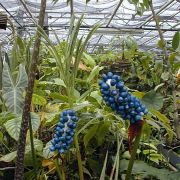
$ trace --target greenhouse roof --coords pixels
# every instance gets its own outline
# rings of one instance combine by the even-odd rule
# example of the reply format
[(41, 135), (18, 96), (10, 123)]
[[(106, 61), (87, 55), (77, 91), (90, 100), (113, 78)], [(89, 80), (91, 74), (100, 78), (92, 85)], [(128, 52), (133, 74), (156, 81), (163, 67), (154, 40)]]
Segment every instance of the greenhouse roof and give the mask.
[[(109, 48), (113, 38), (116, 36), (122, 37), (128, 35), (134, 36), (139, 46), (139, 48), (147, 51), (150, 50), (158, 51), (157, 46), (158, 32), (150, 10), (144, 12), (142, 16), (138, 15), (136, 7), (127, 0), (98, 0), (91, 0), (87, 5), (85, 0), (73, 0), (73, 9), (74, 13), (77, 18), (84, 14), (84, 19), (79, 36), (87, 34), (90, 28), (96, 23), (101, 23), (102, 25), (93, 36), (88, 46), (89, 51), (93, 52), (97, 47), (102, 46)], [(71, 16), (71, 10), (70, 5), (67, 5), (66, 0), (59, 0), (55, 5), (51, 0), (47, 0), (46, 17), (45, 25), (49, 27), (49, 35), (51, 39), (55, 41), (54, 35), (52, 29), (56, 31), (60, 39), (66, 39)], [(167, 41), (171, 41), (175, 31), (180, 30), (180, 0), (153, 0), (154, 9), (159, 19), (161, 28), (163, 31), (164, 36)], [(13, 21), (18, 28), (22, 30), (23, 36), (27, 37), (35, 33), (35, 26), (31, 18), (19, 0), (0, 0), (0, 11), (6, 13)], [(26, 0), (26, 5), (31, 11), (34, 17), (38, 19), (38, 15), (40, 7), (40, 0)], [(0, 42), (8, 47), (8, 44), (11, 32), (11, 28), (9, 27), (5, 30), (0, 29)], [(121, 48), (117, 44), (113, 45), (113, 49), (117, 50)]]

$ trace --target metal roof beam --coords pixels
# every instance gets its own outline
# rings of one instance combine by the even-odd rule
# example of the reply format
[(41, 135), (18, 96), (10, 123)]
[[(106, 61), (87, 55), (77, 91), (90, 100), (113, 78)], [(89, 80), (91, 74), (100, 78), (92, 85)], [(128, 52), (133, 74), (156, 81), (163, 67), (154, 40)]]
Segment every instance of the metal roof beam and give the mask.
[[(157, 16), (159, 13), (160, 13), (167, 7), (172, 3), (176, 1), (174, 0), (170, 0), (170, 1), (163, 5), (156, 13)], [(143, 26), (153, 18), (153, 15), (150, 16), (150, 17), (145, 20), (147, 21), (145, 21), (139, 26), (138, 27), (138, 28), (142, 28), (142, 26)]]

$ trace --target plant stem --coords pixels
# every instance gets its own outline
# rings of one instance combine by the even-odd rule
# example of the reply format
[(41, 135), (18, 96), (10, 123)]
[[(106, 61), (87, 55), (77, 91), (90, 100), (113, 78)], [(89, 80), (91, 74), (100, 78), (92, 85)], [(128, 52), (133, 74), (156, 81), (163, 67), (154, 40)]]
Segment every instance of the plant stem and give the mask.
[(40, 26), (42, 29), (44, 22), (44, 18), (46, 6), (46, 0), (41, 0), (41, 6), (40, 10), (39, 19), (36, 35), (36, 39), (35, 39), (33, 51), (32, 55), (32, 59), (30, 69), (28, 76), (28, 85), (26, 93), (23, 111), (22, 118), (21, 128), (19, 138), (17, 153), (16, 167), (14, 179), (17, 180), (23, 180), (24, 170), (24, 164), (23, 166), (25, 152), (26, 138), (29, 122), (30, 113), (30, 109), (32, 98), (33, 90), (34, 86), (35, 76), (37, 68), (37, 66), (39, 62), (39, 51), (41, 40), (41, 36), (39, 32), (40, 30)]
[(144, 126), (141, 126), (141, 128), (135, 139), (133, 149), (131, 154), (131, 158), (130, 158), (127, 171), (125, 180), (130, 180), (131, 176), (131, 174), (132, 170), (136, 155), (140, 140), (142, 131), (142, 127)]
[(170, 63), (168, 59), (168, 55), (166, 45), (163, 34), (160, 27), (157, 17), (154, 10), (152, 0), (151, 0), (149, 4), (153, 15), (153, 18), (156, 23), (156, 27), (157, 27), (160, 38), (163, 45), (164, 57), (165, 55), (164, 60), (164, 62), (167, 66), (167, 70), (169, 71), (170, 77), (169, 81), (171, 82), (172, 90), (173, 103), (174, 113), (174, 126), (176, 134), (178, 139), (180, 139), (180, 123), (179, 119), (177, 103), (176, 90), (176, 84), (175, 80), (173, 76), (173, 74)]
[(76, 134), (74, 139), (76, 150), (78, 163), (79, 171), (79, 178), (80, 180), (84, 180), (83, 169), (82, 161), (80, 152), (78, 140), (78, 136)]
[(61, 170), (60, 168), (58, 160), (58, 158), (56, 158), (55, 161), (56, 170), (58, 174), (60, 180), (66, 180), (65, 175), (63, 168)]
[(34, 170), (35, 179), (37, 179), (37, 162), (35, 150), (34, 145), (34, 141), (33, 132), (32, 128), (31, 117), (29, 117), (29, 126), (30, 136), (31, 150), (33, 162), (33, 166)]

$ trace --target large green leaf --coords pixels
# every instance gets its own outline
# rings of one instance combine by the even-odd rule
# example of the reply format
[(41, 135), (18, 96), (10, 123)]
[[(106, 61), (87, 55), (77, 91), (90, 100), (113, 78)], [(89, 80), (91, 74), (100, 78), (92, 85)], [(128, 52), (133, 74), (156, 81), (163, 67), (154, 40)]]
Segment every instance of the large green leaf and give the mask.
[[(10, 136), (16, 140), (16, 141), (18, 140), (21, 126), (21, 116), (18, 117), (13, 119), (12, 119), (6, 122), (4, 125), (6, 129)], [(38, 115), (34, 113), (31, 113), (32, 128), (34, 132), (37, 131), (40, 125), (40, 119)]]
[(83, 54), (85, 58), (83, 59), (85, 63), (91, 67), (94, 67), (96, 64), (95, 60), (89, 55), (84, 52)]
[(17, 152), (18, 151), (14, 151), (10, 153), (5, 155), (0, 158), (0, 161), (6, 162), (10, 162), (15, 159)]
[(100, 70), (102, 70), (102, 67), (96, 66), (95, 66), (91, 72), (88, 78), (87, 77), (87, 82), (90, 83), (95, 77), (96, 76), (98, 75)]
[(84, 142), (85, 148), (87, 146), (89, 142), (95, 135), (99, 126), (100, 125), (93, 125), (88, 131), (86, 135), (84, 137)]
[(43, 106), (47, 104), (47, 102), (45, 98), (39, 95), (35, 94), (33, 94), (32, 98), (32, 102), (33, 104)]
[(20, 130), (21, 124), (21, 117), (20, 117), (13, 119), (6, 122), (4, 125), (6, 129), (10, 136), (16, 140), (17, 141), (19, 137)]
[(148, 107), (146, 108), (151, 108), (156, 110), (160, 110), (162, 108), (163, 104), (163, 97), (158, 93), (157, 93), (153, 90), (151, 91), (150, 91), (143, 96), (141, 100), (143, 104), (144, 104)]
[(98, 91), (94, 91), (92, 92), (91, 92), (90, 96), (94, 98), (95, 100), (96, 98), (96, 100), (100, 105), (102, 102), (102, 98)]
[[(34, 145), (34, 149), (38, 152), (42, 152), (43, 148), (43, 142), (42, 141), (38, 139), (34, 139), (33, 143)], [(30, 152), (31, 152), (31, 146), (30, 139), (27, 143), (25, 150), (26, 154)]]
[[(0, 158), (0, 161), (9, 162), (13, 161), (16, 157), (17, 153), (17, 151), (14, 151), (5, 155)], [(41, 140), (35, 139), (34, 140), (34, 147), (36, 151), (41, 152), (43, 148), (43, 144)], [(31, 152), (31, 147), (30, 142), (28, 142), (25, 148), (25, 154), (29, 154), (27, 153)]]
[(172, 46), (175, 51), (179, 46), (180, 44), (180, 32), (176, 32), (173, 38), (172, 42)]
[(162, 125), (166, 130), (168, 133), (170, 142), (172, 140), (174, 132), (173, 131), (171, 128), (169, 119), (163, 114), (160, 112), (154, 109), (149, 109), (152, 114), (158, 118)]
[[(146, 163), (142, 161), (135, 161), (134, 166), (133, 164), (132, 174), (141, 174), (141, 178), (143, 179), (148, 178), (149, 180), (150, 176), (149, 178), (150, 175), (152, 180), (153, 179), (157, 178), (159, 180), (178, 180), (180, 175), (180, 172), (176, 172), (170, 171), (167, 169), (158, 169), (149, 165)], [(120, 167), (120, 171), (123, 172), (127, 169), (129, 161), (127, 160), (121, 160)]]
[(98, 145), (101, 145), (103, 141), (104, 139), (105, 141), (105, 137), (106, 133), (108, 133), (110, 125), (111, 127), (112, 122), (110, 121), (106, 121), (102, 124), (101, 125), (98, 130), (96, 134), (97, 142), (98, 140)]
[(16, 80), (16, 82), (14, 82), (8, 65), (5, 61), (4, 64), (2, 78), (2, 96), (5, 102), (5, 104), (10, 112), (14, 112), (16, 114), (21, 114), (22, 112), (23, 103), (24, 103), (23, 93), (27, 84), (28, 77), (27, 76), (24, 65), (20, 64), (19, 67), (19, 71), (18, 76)]

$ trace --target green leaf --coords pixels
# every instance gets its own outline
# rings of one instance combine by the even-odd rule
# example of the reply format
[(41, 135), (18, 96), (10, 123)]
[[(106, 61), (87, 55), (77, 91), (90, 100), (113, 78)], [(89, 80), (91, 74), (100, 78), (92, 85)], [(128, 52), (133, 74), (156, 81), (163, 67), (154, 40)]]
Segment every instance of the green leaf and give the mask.
[(10, 153), (5, 155), (0, 158), (0, 161), (6, 162), (10, 162), (16, 158), (17, 151), (14, 151)]
[(3, 134), (0, 130), (0, 142), (4, 141), (3, 140)]
[(151, 125), (155, 128), (159, 130), (160, 132), (160, 127), (157, 123), (152, 120), (150, 120), (146, 119), (146, 122)]
[(143, 154), (148, 155), (146, 154), (157, 153), (157, 151), (152, 149), (145, 149), (147, 150), (143, 150)]
[(21, 125), (21, 117), (20, 117), (13, 119), (6, 122), (4, 125), (6, 129), (10, 136), (16, 140), (16, 142), (19, 138), (20, 129)]
[(66, 86), (63, 80), (59, 78), (54, 78), (56, 79), (53, 79), (55, 84), (57, 85), (66, 87)]
[(53, 98), (55, 100), (61, 100), (63, 102), (68, 102), (68, 97), (66, 96), (64, 96), (56, 92), (52, 93), (51, 92), (50, 97)]
[(149, 8), (149, 0), (143, 0), (143, 3), (146, 8)]
[(90, 83), (95, 77), (96, 76), (100, 73), (98, 72), (104, 68), (97, 66), (95, 66), (91, 72), (88, 78), (87, 77), (87, 82)]
[(105, 180), (106, 174), (106, 169), (108, 156), (108, 150), (106, 153), (105, 161), (104, 159), (103, 167), (101, 172), (100, 179), (98, 180)]
[(103, 141), (105, 138), (106, 133), (108, 133), (109, 128), (111, 125), (111, 121), (106, 121), (102, 124), (101, 125), (98, 130), (96, 134), (97, 142), (98, 140), (98, 145), (101, 145)]
[[(167, 169), (162, 168), (162, 169), (157, 168), (153, 167), (146, 163), (142, 161), (135, 161), (133, 166), (132, 173), (133, 174), (138, 175), (136, 174), (141, 174), (141, 179), (149, 179), (150, 176), (152, 179), (165, 180), (178, 180), (179, 178), (180, 173), (178, 172), (174, 172)], [(129, 161), (127, 160), (121, 160), (120, 165), (120, 169), (121, 173), (127, 170), (128, 165)]]
[(162, 123), (162, 125), (166, 130), (167, 131), (169, 136), (169, 137), (170, 142), (172, 138), (174, 133), (171, 128), (169, 119), (163, 114), (158, 111), (154, 109), (149, 109), (151, 113), (157, 117)]
[(128, 152), (130, 151), (126, 151), (122, 154), (122, 158), (125, 159), (130, 159), (131, 157), (130, 153)]
[(17, 118), (15, 117), (17, 116), (12, 113), (8, 112), (3, 112), (1, 113), (0, 114), (0, 126), (3, 126), (4, 123), (11, 119)]
[(94, 98), (95, 100), (96, 98), (96, 100), (100, 105), (102, 102), (102, 98), (98, 91), (94, 91), (92, 92), (91, 92), (90, 96)]
[(133, 94), (133, 95), (140, 99), (142, 99), (142, 97), (146, 94), (144, 92), (136, 91), (131, 93)]
[(24, 65), (20, 64), (19, 67), (19, 71), (18, 76), (15, 83), (14, 81), (13, 81), (11, 73), (7, 63), (5, 62), (4, 61), (4, 65), (2, 77), (2, 86), (3, 84), (2, 92), (2, 96), (5, 102), (5, 104), (10, 112), (14, 112), (16, 114), (20, 114), (22, 113), (22, 109), (24, 102), (23, 93), (27, 84), (27, 80), (28, 80)]
[(170, 73), (168, 72), (164, 72), (161, 74), (161, 78), (165, 81), (167, 81), (169, 78), (170, 77)]
[[(42, 141), (38, 139), (34, 139), (33, 144), (34, 142), (34, 149), (39, 152), (42, 152), (43, 148), (43, 142)], [(31, 146), (30, 139), (29, 139), (26, 146), (25, 151), (25, 152), (27, 155), (30, 151), (31, 153)]]
[[(19, 135), (21, 126), (21, 119), (22, 119), (20, 115), (19, 117), (12, 119), (6, 122), (4, 125), (7, 131), (11, 137), (17, 141), (19, 139)], [(34, 113), (31, 113), (31, 116), (32, 128), (34, 132), (37, 131), (40, 125), (40, 119), (38, 115)]]
[(35, 94), (33, 94), (32, 98), (32, 102), (33, 104), (43, 106), (47, 104), (47, 102), (45, 98), (39, 95)]
[(100, 125), (93, 125), (88, 131), (86, 135), (85, 134), (83, 141), (84, 139), (84, 144), (86, 148), (89, 142), (95, 135), (99, 126)]
[(94, 67), (96, 64), (95, 60), (88, 54), (87, 54), (84, 52), (83, 54), (85, 58), (83, 60), (85, 63), (91, 67)]
[(175, 51), (179, 46), (180, 42), (180, 32), (176, 32), (173, 38), (172, 42), (172, 46)]
[(148, 107), (146, 108), (150, 108), (153, 109), (151, 108), (158, 110), (162, 108), (163, 104), (163, 96), (162, 98), (161, 94), (158, 93), (153, 90), (150, 91), (144, 95), (142, 99), (141, 98), (142, 103), (146, 105)]
[(80, 98), (80, 95), (79, 90), (78, 92), (75, 88), (73, 94), (73, 95), (75, 99), (76, 100)]
[(132, 1), (136, 6), (138, 4), (139, 0), (132, 0)]
[(52, 144), (50, 140), (46, 145), (43, 150), (43, 156), (46, 160), (47, 159), (51, 158), (54, 154), (54, 152), (50, 151), (50, 146), (51, 148)]
[(162, 40), (159, 40), (158, 42), (158, 46), (161, 50), (162, 49), (164, 48), (164, 44)]
[(21, 38), (18, 36), (17, 39), (17, 43), (21, 51), (24, 52), (25, 48), (24, 44)]
[(32, 128), (34, 132), (36, 132), (40, 126), (40, 119), (39, 115), (33, 112), (31, 112), (31, 118)]
[(84, 102), (77, 104), (73, 107), (73, 110), (78, 111), (79, 111), (87, 107), (93, 106), (87, 101), (84, 101)]
[(150, 112), (154, 115), (165, 124), (168, 125), (170, 124), (170, 121), (169, 120), (165, 115), (154, 109), (150, 109)]

